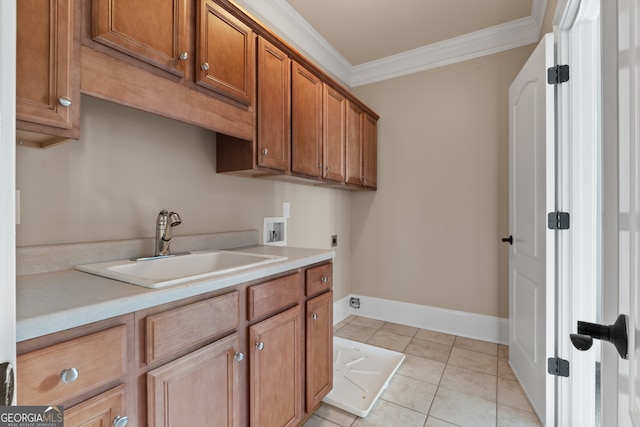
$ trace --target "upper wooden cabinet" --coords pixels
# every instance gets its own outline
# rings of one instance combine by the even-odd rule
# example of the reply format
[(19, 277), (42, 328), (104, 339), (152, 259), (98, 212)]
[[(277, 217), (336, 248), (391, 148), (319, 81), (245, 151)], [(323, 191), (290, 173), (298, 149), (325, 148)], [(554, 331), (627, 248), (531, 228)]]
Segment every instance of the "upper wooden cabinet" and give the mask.
[(347, 109), (346, 154), (346, 174), (345, 183), (354, 187), (369, 189), (377, 189), (377, 119), (361, 109), (360, 107), (348, 101)]
[(324, 105), (323, 130), (323, 177), (328, 180), (343, 182), (345, 175), (345, 157), (344, 153), (345, 149), (346, 107), (347, 100), (342, 94), (325, 84), (323, 100)]
[(263, 167), (283, 171), (289, 171), (291, 162), (290, 153), (290, 116), (290, 83), (291, 75), (290, 60), (287, 54), (271, 43), (260, 37), (258, 41), (258, 52), (257, 77), (258, 83), (257, 106), (257, 165)]
[(200, 0), (197, 22), (196, 73), (196, 82), (200, 85), (208, 88), (248, 105), (252, 103), (255, 78), (254, 57), (254, 34), (251, 29), (211, 0)]
[(346, 175), (345, 182), (350, 185), (361, 186), (363, 182), (362, 157), (362, 118), (363, 112), (361, 108), (348, 101), (346, 116)]
[(76, 16), (76, 6), (74, 0), (19, 0), (17, 4), (17, 41), (16, 106), (18, 137), (19, 142), (42, 147), (70, 138), (79, 139), (80, 96), (79, 75), (79, 40), (74, 23)]
[(187, 0), (140, 0), (130, 1), (108, 0), (92, 0), (92, 38), (98, 42), (125, 53), (181, 77), (185, 75), (187, 59), (189, 60)]
[(323, 169), (322, 148), (323, 84), (321, 79), (293, 60), (292, 65), (291, 119), (292, 139), (291, 143), (292, 157), (292, 172), (310, 177), (321, 178)]
[(377, 119), (368, 114), (364, 113), (363, 118), (363, 133), (362, 138), (363, 156), (363, 185), (368, 188), (375, 189), (377, 188)]

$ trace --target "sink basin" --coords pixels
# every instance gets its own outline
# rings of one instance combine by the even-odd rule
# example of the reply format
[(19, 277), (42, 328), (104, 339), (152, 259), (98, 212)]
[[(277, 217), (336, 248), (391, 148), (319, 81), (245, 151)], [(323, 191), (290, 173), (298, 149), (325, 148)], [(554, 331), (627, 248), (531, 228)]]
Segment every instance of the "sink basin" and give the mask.
[(194, 280), (228, 273), (285, 260), (288, 257), (243, 252), (221, 251), (199, 251), (188, 254), (135, 261), (129, 260), (121, 260), (75, 266), (78, 270), (121, 281), (150, 288), (157, 288)]

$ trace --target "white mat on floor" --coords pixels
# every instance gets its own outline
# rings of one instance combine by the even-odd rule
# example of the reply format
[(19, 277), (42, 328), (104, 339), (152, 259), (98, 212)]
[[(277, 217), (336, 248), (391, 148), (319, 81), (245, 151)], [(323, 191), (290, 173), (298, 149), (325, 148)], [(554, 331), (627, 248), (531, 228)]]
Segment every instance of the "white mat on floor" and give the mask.
[(366, 417), (384, 389), (388, 386), (389, 381), (406, 357), (401, 353), (338, 337), (334, 337), (333, 345), (334, 361), (334, 379), (333, 390), (322, 400), (326, 403), (361, 417)]

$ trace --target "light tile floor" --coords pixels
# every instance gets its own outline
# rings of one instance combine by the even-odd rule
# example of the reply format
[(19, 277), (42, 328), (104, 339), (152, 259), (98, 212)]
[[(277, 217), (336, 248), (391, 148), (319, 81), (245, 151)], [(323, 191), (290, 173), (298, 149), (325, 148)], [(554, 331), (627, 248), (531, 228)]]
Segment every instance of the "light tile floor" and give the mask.
[(485, 426), (502, 427), (524, 427), (540, 425), (508, 364), (508, 347), (495, 344), (362, 317), (351, 316), (334, 327), (334, 335), (405, 353), (406, 358), (367, 417), (361, 418), (326, 404), (322, 405), (303, 427), (355, 427), (360, 426), (401, 427), (481, 427)]

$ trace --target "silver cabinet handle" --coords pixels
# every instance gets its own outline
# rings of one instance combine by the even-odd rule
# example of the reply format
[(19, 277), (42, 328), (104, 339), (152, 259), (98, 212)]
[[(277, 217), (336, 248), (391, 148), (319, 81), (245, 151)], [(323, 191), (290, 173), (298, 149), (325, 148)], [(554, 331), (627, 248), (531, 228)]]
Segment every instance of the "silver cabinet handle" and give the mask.
[(327, 283), (329, 279), (328, 278), (327, 276), (322, 276), (321, 281), (323, 283)]
[(179, 55), (179, 59), (182, 60), (187, 60), (188, 58), (188, 54), (187, 52), (183, 52)]
[(311, 317), (313, 320), (317, 320), (317, 313), (313, 313), (311, 316)]
[(79, 371), (75, 368), (68, 368), (63, 370), (60, 374), (60, 378), (63, 383), (66, 384), (76, 381), (79, 375)]
[(319, 164), (318, 167), (318, 169), (322, 169), (323, 168), (323, 164)]
[(263, 149), (261, 153), (264, 155), (266, 155), (270, 152), (269, 151), (266, 147), (265, 149)]
[(72, 105), (72, 101), (69, 97), (65, 96), (62, 96), (58, 98), (58, 100), (59, 104), (65, 107), (69, 107)]
[(116, 427), (124, 427), (127, 425), (128, 421), (128, 417), (124, 416), (116, 416), (112, 421), (113, 426)]
[(205, 71), (209, 70), (209, 64), (206, 62), (201, 65), (201, 69)]
[(262, 342), (258, 342), (260, 343), (256, 343), (256, 348), (258, 351), (262, 351), (264, 348), (264, 343)]
[(243, 361), (245, 356), (244, 355), (242, 352), (238, 352), (234, 354), (234, 359), (239, 362)]
[(326, 169), (326, 171), (330, 171), (330, 166), (327, 166)]

